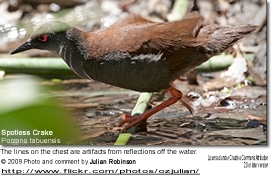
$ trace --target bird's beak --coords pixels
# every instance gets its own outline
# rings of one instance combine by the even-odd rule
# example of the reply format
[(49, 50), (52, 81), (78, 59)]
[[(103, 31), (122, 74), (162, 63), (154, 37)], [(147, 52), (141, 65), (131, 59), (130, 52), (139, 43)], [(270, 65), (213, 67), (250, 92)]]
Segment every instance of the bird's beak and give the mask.
[(14, 54), (24, 51), (34, 48), (34, 46), (31, 42), (31, 39), (28, 39), (27, 41), (14, 50), (9, 54)]

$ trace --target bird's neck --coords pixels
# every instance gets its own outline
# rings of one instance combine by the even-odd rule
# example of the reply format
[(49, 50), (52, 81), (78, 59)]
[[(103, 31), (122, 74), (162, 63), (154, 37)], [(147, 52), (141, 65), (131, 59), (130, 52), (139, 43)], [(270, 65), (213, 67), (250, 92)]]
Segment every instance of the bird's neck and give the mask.
[(60, 42), (58, 46), (57, 53), (60, 57), (62, 57), (65, 62), (67, 63), (70, 68), (80, 76), (84, 78), (88, 78), (84, 71), (83, 71), (82, 67), (85, 60), (84, 56), (87, 55), (79, 48), (78, 43), (78, 36), (77, 36), (81, 31), (75, 28), (70, 28), (72, 29), (67, 30), (64, 37), (65, 39)]

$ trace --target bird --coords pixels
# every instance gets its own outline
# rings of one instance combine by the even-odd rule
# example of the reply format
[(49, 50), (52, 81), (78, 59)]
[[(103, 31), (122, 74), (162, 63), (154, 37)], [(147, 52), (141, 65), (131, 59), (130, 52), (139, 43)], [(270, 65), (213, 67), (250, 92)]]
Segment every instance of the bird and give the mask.
[(210, 25), (204, 25), (204, 19), (197, 10), (189, 13), (181, 20), (166, 22), (154, 22), (135, 14), (131, 14), (127, 17), (106, 28), (100, 29), (93, 32), (86, 32), (62, 22), (56, 21), (47, 22), (35, 30), (27, 41), (26, 41), (10, 53), (14, 54), (31, 49), (47, 50), (59, 55), (74, 72), (79, 76), (83, 78), (90, 79), (111, 85), (140, 92), (159, 92), (163, 90), (168, 90), (172, 96), (168, 100), (136, 117), (126, 114), (124, 118), (117, 126), (122, 127), (122, 132), (126, 132), (131, 127), (137, 125), (162, 109), (179, 101), (193, 113), (193, 108), (183, 98), (182, 92), (178, 90), (174, 86), (173, 81), (210, 58), (226, 50), (239, 40), (252, 32), (258, 27), (254, 25), (222, 26), (214, 24)]

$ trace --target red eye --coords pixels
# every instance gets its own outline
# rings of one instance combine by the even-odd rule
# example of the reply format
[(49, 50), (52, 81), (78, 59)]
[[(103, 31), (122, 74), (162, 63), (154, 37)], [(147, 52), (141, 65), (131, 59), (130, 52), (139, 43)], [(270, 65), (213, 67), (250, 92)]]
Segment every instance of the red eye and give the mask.
[(48, 36), (44, 34), (42, 36), (41, 34), (38, 38), (38, 40), (42, 42), (46, 42), (48, 38)]

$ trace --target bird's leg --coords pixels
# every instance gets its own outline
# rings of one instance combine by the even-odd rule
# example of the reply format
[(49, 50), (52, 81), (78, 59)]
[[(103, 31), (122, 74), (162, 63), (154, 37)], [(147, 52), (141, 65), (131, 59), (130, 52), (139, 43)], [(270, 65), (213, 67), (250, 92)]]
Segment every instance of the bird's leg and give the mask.
[(168, 90), (172, 96), (171, 98), (157, 106), (153, 108), (138, 116), (132, 116), (125, 114), (124, 119), (122, 120), (118, 126), (119, 127), (123, 126), (125, 123), (129, 123), (122, 129), (122, 132), (124, 132), (131, 127), (136, 125), (141, 122), (146, 120), (151, 116), (161, 110), (168, 106), (169, 106), (175, 103), (179, 100), (184, 104), (184, 106), (188, 108), (191, 113), (193, 112), (193, 108), (189, 105), (188, 101), (184, 100), (183, 102), (182, 97), (182, 93), (178, 90), (172, 87), (171, 86)]
[(196, 109), (196, 111), (198, 110), (195, 108), (194, 107), (189, 100), (189, 99), (184, 96), (180, 99), (180, 100), (185, 107), (189, 110), (191, 114), (194, 114)]

